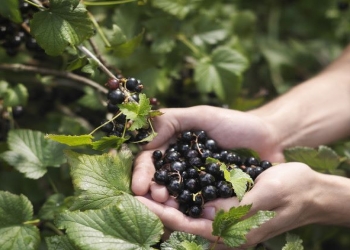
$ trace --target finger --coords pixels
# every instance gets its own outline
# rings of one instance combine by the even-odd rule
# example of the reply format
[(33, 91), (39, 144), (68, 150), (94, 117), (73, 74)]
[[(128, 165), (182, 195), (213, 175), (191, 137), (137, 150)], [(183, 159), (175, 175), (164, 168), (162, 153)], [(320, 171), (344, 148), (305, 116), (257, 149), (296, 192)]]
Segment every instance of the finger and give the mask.
[(163, 222), (164, 226), (174, 231), (179, 231), (198, 235), (213, 241), (217, 238), (212, 235), (212, 221), (207, 219), (197, 218), (194, 219), (187, 216), (175, 208), (161, 204), (143, 197), (138, 196), (138, 199), (144, 204), (159, 217), (162, 222)]
[(155, 171), (152, 160), (152, 151), (142, 151), (135, 159), (132, 180), (131, 188), (133, 192), (137, 195), (143, 196), (144, 195), (149, 191)]
[(157, 202), (162, 203), (166, 202), (169, 198), (169, 193), (166, 188), (166, 187), (162, 185), (158, 185), (157, 183), (153, 182), (152, 182), (150, 186), (151, 195), (153, 200)]
[(217, 199), (214, 201), (212, 201), (205, 203), (203, 210), (202, 218), (205, 218), (210, 220), (214, 220), (214, 218), (217, 212), (220, 210), (228, 211), (229, 209), (233, 207), (237, 207), (239, 204), (237, 197), (233, 197), (231, 198), (221, 199)]

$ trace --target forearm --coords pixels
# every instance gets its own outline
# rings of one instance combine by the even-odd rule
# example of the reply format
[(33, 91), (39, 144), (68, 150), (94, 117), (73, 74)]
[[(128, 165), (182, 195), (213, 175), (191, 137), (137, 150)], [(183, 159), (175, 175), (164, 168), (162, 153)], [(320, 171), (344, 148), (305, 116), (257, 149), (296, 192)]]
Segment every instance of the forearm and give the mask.
[(307, 81), (295, 87), (285, 94), (273, 101), (251, 112), (261, 117), (272, 125), (278, 141), (283, 148), (299, 145), (310, 146), (316, 146), (322, 144), (326, 144), (350, 135), (350, 48), (348, 48), (340, 58), (318, 75)]

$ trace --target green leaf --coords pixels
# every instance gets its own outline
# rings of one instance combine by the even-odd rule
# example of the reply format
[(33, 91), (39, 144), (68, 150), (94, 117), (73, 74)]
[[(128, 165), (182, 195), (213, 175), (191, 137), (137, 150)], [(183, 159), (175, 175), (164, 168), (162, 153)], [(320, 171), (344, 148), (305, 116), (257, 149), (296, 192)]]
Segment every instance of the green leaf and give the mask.
[(48, 247), (48, 250), (77, 250), (80, 248), (77, 248), (69, 238), (65, 235), (61, 236), (58, 236), (46, 237), (45, 240)]
[(147, 119), (148, 119), (148, 115), (151, 110), (151, 107), (149, 99), (147, 98), (145, 94), (141, 94), (140, 93), (139, 98), (140, 99), (138, 103), (132, 102), (130, 102), (123, 104), (118, 105), (118, 106), (123, 114), (126, 115), (126, 118), (132, 120), (133, 122), (129, 129), (131, 131), (141, 128), (146, 125), (148, 124)]
[(63, 152), (66, 146), (53, 141), (46, 140), (42, 132), (23, 129), (16, 130), (11, 130), (8, 135), (8, 139), (7, 139), (9, 150), (0, 155), (6, 162), (14, 167), (28, 178), (37, 179), (43, 176), (47, 171), (47, 167), (58, 167), (66, 161)]
[(144, 31), (143, 30), (140, 34), (127, 41), (123, 43), (112, 47), (113, 53), (117, 56), (123, 58), (130, 56), (140, 44), (142, 40), (144, 33)]
[(83, 72), (89, 75), (90, 75), (91, 78), (94, 78), (98, 73), (99, 67), (98, 63), (93, 59), (89, 58), (87, 59), (88, 63), (80, 70)]
[(303, 241), (300, 238), (300, 237), (294, 234), (287, 233), (286, 236), (286, 241), (287, 241), (285, 245), (282, 249), (283, 250), (303, 250), (304, 248), (302, 244)]
[(150, 246), (158, 242), (163, 232), (163, 226), (158, 217), (154, 214), (144, 205), (131, 195), (125, 195), (117, 204), (96, 210), (90, 210), (83, 212), (67, 212), (58, 217), (56, 223), (60, 229), (65, 229), (70, 240), (80, 247), (87, 250), (114, 249), (121, 249), (125, 250), (138, 249), (151, 249)]
[(66, 153), (71, 169), (71, 174), (74, 187), (78, 194), (71, 209), (79, 209), (83, 210), (88, 209), (98, 209), (114, 203), (120, 198), (117, 197), (125, 193), (131, 193), (130, 187), (132, 166), (132, 154), (128, 149), (123, 149), (114, 156), (106, 154), (100, 155), (86, 155), (77, 153), (70, 151)]
[(213, 230), (212, 234), (216, 236), (220, 236), (224, 234), (225, 231), (233, 225), (239, 222), (240, 219), (248, 213), (251, 207), (251, 205), (243, 205), (245, 206), (232, 207), (228, 212), (224, 212), (224, 210), (219, 210), (215, 216), (213, 223)]
[(293, 161), (301, 162), (306, 164), (312, 168), (317, 171), (326, 173), (330, 173), (335, 170), (342, 162), (339, 156), (330, 148), (326, 146), (321, 146), (317, 149), (306, 147), (297, 147), (291, 148), (284, 150), (284, 155), (287, 162), (295, 162)]
[(196, 235), (183, 232), (180, 232), (176, 231), (172, 233), (171, 234), (169, 238), (169, 239), (161, 244), (161, 249), (164, 250), (187, 250), (191, 249), (195, 250), (199, 249), (204, 250), (209, 249), (210, 243), (208, 240)]
[(45, 136), (46, 139), (50, 139), (59, 143), (74, 147), (77, 146), (81, 146), (92, 145), (92, 142), (93, 136), (88, 134), (84, 135), (61, 135), (49, 134)]
[(101, 151), (106, 149), (113, 148), (119, 149), (122, 145), (122, 144), (128, 140), (128, 137), (122, 138), (124, 137), (110, 136), (105, 136), (98, 140), (93, 142), (92, 145), (93, 149)]
[(21, 195), (20, 196), (12, 194), (8, 192), (0, 191), (0, 245), (2, 250), (24, 249), (29, 250), (34, 250), (38, 249), (40, 242), (40, 236), (38, 228), (29, 222), (33, 219), (33, 207), (29, 200), (25, 196)]
[(28, 92), (26, 87), (22, 84), (18, 84), (10, 89), (9, 87), (3, 95), (4, 101), (4, 106), (11, 107), (21, 105), (26, 105), (28, 98)]
[(157, 135), (157, 133), (153, 132), (151, 133), (146, 137), (139, 141), (135, 141), (134, 143), (147, 142), (149, 142), (153, 140)]
[(68, 64), (66, 68), (67, 71), (72, 71), (82, 68), (85, 64), (86, 66), (87, 60), (86, 56), (82, 56), (84, 57), (78, 57), (72, 61), (68, 63)]
[(39, 211), (39, 218), (43, 220), (54, 220), (55, 216), (59, 213), (68, 208), (64, 204), (65, 196), (62, 194), (53, 194), (47, 199)]
[(5, 0), (7, 1), (2, 1), (0, 11), (0, 15), (10, 20), (15, 23), (22, 23), (23, 20), (22, 19), (21, 14), (19, 10), (19, 1), (17, 0)]
[(248, 63), (247, 59), (241, 54), (237, 51), (229, 48), (223, 47), (219, 47), (213, 51), (210, 57), (201, 58), (199, 62), (195, 65), (195, 73), (194, 77), (197, 85), (198, 90), (204, 93), (208, 93), (214, 91), (221, 100), (232, 100), (233, 97), (237, 95), (241, 87), (241, 80), (242, 74), (247, 67)]
[(237, 247), (245, 243), (246, 239), (245, 235), (252, 229), (257, 228), (265, 222), (271, 219), (275, 216), (275, 212), (269, 211), (258, 211), (257, 213), (252, 216), (233, 225), (226, 230), (221, 236), (225, 244), (231, 247)]
[(80, 1), (62, 0), (51, 0), (49, 9), (35, 13), (30, 24), (31, 28), (31, 34), (34, 36), (38, 43), (45, 51), (49, 55), (56, 56), (61, 54), (65, 50), (67, 46), (73, 46), (78, 45), (93, 35), (94, 31), (92, 23), (83, 4), (76, 4)]
[(225, 244), (231, 247), (238, 247), (246, 242), (246, 238), (245, 236), (251, 229), (256, 228), (265, 222), (269, 220), (275, 216), (275, 212), (265, 211), (259, 211), (252, 216), (246, 219), (242, 220), (242, 219), (249, 211), (252, 205), (243, 205), (245, 206), (233, 207), (227, 212), (220, 210), (216, 215), (213, 222), (213, 230), (212, 234), (222, 238)]
[(241, 200), (246, 192), (248, 188), (254, 184), (254, 182), (251, 177), (240, 169), (236, 168), (233, 168), (230, 172), (230, 176), (229, 180), (232, 184), (234, 191), (237, 196), (238, 199)]
[(159, 8), (168, 13), (177, 17), (181, 19), (185, 18), (190, 12), (197, 10), (197, 9), (200, 5), (202, 1), (202, 0), (183, 1), (181, 0), (152, 0), (152, 4), (155, 8)]

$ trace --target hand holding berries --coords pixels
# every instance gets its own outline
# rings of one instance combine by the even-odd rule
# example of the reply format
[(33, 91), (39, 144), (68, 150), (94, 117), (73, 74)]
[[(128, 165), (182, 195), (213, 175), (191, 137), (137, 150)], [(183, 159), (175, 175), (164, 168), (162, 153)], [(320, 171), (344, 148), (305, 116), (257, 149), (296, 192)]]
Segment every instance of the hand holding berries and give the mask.
[[(179, 209), (185, 214), (196, 218), (201, 215), (204, 203), (220, 198), (229, 198), (235, 195), (234, 189), (230, 180), (225, 180), (223, 171), (219, 166), (224, 163), (228, 170), (239, 168), (248, 174), (253, 180), (265, 170), (273, 165), (268, 161), (260, 161), (254, 157), (248, 157), (244, 159), (236, 154), (219, 148), (214, 140), (208, 137), (205, 131), (201, 130), (199, 131), (185, 131), (178, 134), (176, 143), (169, 144), (169, 147), (165, 150), (164, 154), (159, 150), (153, 151), (152, 156), (155, 169), (155, 173), (153, 179), (157, 184), (165, 186), (170, 195), (174, 196), (179, 204)], [(206, 162), (207, 157), (216, 155), (217, 162)], [(196, 199), (200, 199), (201, 203), (195, 203)]]

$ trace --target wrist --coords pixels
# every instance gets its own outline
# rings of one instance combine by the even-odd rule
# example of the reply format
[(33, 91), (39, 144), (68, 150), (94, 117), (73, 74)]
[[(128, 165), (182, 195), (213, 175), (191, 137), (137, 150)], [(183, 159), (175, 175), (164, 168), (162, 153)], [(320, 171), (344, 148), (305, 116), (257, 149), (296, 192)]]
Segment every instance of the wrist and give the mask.
[(318, 184), (316, 185), (319, 189), (317, 194), (318, 196), (313, 199), (314, 209), (313, 217), (311, 220), (312, 223), (343, 226), (350, 227), (350, 180), (347, 178), (339, 176), (323, 174), (318, 173)]

